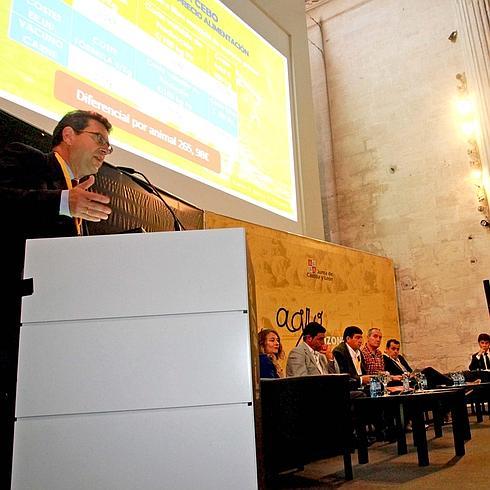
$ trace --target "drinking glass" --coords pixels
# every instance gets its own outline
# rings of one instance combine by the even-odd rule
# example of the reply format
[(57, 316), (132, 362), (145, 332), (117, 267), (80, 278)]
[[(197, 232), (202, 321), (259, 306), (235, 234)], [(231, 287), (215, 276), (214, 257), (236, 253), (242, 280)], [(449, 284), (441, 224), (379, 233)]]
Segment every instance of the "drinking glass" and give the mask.
[(420, 371), (416, 370), (412, 372), (414, 373), (413, 374), (415, 382), (414, 391), (420, 392), (418, 391), (423, 391), (423, 387), (422, 380), (423, 375)]
[(385, 371), (380, 371), (378, 375), (381, 382), (383, 386), (383, 396), (387, 396), (388, 394), (387, 386), (390, 380), (390, 376), (389, 372)]

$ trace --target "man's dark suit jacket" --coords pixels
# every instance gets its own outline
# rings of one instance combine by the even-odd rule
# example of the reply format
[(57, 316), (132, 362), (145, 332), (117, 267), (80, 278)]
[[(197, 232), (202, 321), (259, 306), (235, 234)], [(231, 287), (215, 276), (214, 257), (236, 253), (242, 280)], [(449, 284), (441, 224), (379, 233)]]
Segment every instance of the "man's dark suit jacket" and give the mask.
[[(356, 389), (360, 387), (360, 377), (358, 374), (351, 356), (347, 346), (345, 342), (341, 342), (339, 345), (334, 348), (332, 352), (333, 352), (341, 373), (346, 373), (350, 375), (351, 381), (351, 389)], [(363, 357), (359, 351), (361, 359), (361, 366), (362, 374), (366, 374), (367, 371)]]
[(0, 158), (0, 201), (3, 217), (3, 225), (7, 226), (6, 231), (14, 230), (19, 237), (28, 238), (67, 236), (76, 235), (76, 228), (72, 218), (59, 215), (59, 210), (61, 191), (67, 187), (61, 168), (53, 152), (46, 154), (32, 147), (19, 143), (11, 143), (5, 147), (4, 151)]
[[(400, 367), (392, 358), (385, 354), (383, 354), (383, 358), (386, 372), (387, 371), (392, 375), (402, 375), (403, 371)], [(402, 355), (399, 355), (398, 358), (400, 362), (405, 368), (409, 372), (413, 371), (408, 363)]]
[[(469, 370), (483, 370), (487, 369), (484, 363), (483, 356), (480, 356), (479, 360), (477, 357), (476, 357), (478, 353), (472, 354), (471, 361), (469, 366)], [(489, 352), (488, 358), (489, 364), (489, 369), (490, 367), (490, 354)]]
[[(427, 378), (428, 387), (431, 389), (435, 388), (441, 385), (450, 386), (453, 384), (452, 379), (432, 367), (429, 366), (422, 369), (421, 371)], [(403, 375), (403, 370), (388, 355), (384, 354), (385, 369), (393, 375)], [(398, 358), (402, 365), (411, 373), (413, 370), (403, 356), (399, 354)], [(399, 382), (392, 382), (393, 386), (399, 384)]]

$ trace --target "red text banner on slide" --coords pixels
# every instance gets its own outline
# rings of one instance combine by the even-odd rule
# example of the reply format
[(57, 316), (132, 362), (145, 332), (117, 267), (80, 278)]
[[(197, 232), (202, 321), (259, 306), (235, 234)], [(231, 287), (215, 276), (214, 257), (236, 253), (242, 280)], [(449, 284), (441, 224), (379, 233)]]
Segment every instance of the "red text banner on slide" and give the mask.
[(87, 84), (61, 71), (57, 71), (55, 77), (54, 95), (59, 100), (79, 109), (94, 110), (103, 114), (107, 115), (113, 125), (195, 163), (216, 172), (221, 172), (221, 160), (220, 153), (216, 150), (185, 134), (99, 91)]

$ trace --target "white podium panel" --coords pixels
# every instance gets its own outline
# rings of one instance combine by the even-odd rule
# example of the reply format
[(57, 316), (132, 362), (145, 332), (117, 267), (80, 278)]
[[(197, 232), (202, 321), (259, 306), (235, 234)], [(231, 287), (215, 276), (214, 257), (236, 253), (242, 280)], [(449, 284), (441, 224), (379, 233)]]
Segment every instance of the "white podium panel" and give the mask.
[(33, 277), (34, 294), (24, 298), (20, 338), (12, 485), (14, 489), (72, 490), (197, 489), (257, 489), (252, 375), (248, 304), (245, 234), (243, 229), (215, 230), (29, 240), (26, 246), (25, 278)]
[(257, 487), (255, 463), (255, 445), (249, 435), (253, 428), (253, 408), (246, 405), (232, 405), (197, 408), (174, 409), (74, 416), (46, 417), (39, 419), (24, 419), (17, 423), (15, 445), (16, 462), (13, 477), (13, 490), (184, 490), (249, 490)]
[(16, 417), (127, 410), (249, 402), (252, 389), (248, 315), (241, 311), (204, 314), (83, 321), (57, 322), (44, 324), (29, 324), (21, 327), (21, 344), (16, 412)]
[(216, 230), (117, 235), (28, 240), (26, 246), (26, 262), (24, 270), (24, 278), (34, 278), (34, 294), (23, 299), (22, 323), (84, 319), (143, 316), (181, 313), (244, 310), (248, 310), (248, 297), (246, 287), (246, 262), (244, 230), (239, 229)]

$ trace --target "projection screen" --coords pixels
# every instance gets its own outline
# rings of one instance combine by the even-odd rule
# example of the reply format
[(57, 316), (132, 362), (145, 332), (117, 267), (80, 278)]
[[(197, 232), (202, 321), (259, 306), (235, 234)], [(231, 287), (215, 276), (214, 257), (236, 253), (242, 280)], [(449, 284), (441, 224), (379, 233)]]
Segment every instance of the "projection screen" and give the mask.
[(150, 174), (162, 188), (196, 205), (226, 214), (228, 208), (236, 218), (250, 219), (250, 212), (235, 212), (241, 207), (259, 211), (257, 222), (264, 224), (274, 223), (273, 215), (287, 224), (278, 227), (300, 232), (296, 173), (296, 134), (292, 123), (290, 41), (289, 35), (251, 2), (226, 2), (235, 6), (235, 11), (218, 0), (8, 0), (0, 8), (1, 63), (0, 96), (7, 111), (16, 113), (49, 131), (64, 113), (74, 108), (95, 110), (107, 116), (114, 126), (110, 140), (117, 149), (109, 161), (116, 165), (128, 165)]

